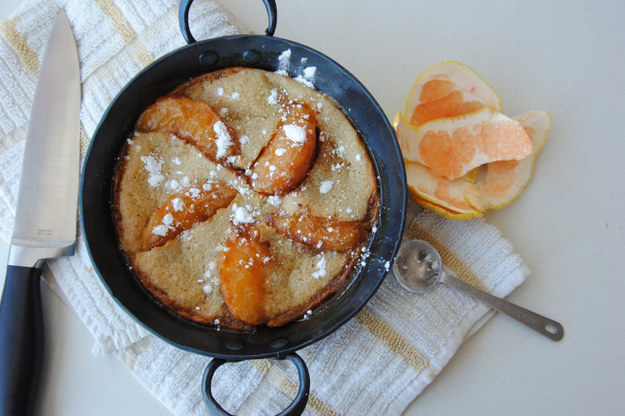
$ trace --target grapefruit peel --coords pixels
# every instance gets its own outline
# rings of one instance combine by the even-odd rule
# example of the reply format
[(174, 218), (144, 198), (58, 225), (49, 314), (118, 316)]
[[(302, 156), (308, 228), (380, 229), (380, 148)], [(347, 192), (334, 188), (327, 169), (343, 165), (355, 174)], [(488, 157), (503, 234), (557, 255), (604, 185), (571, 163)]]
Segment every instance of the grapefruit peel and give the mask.
[[(476, 184), (478, 189), (476, 194), (467, 195), (467, 199), (471, 205), (482, 211), (489, 209), (500, 209), (514, 201), (523, 191), (531, 178), (535, 161), (537, 156), (544, 144), (551, 128), (552, 120), (548, 112), (532, 110), (516, 117), (531, 138), (533, 150), (531, 154), (519, 161), (510, 161), (492, 162), (481, 167), (477, 175)], [(480, 195), (480, 198), (475, 198), (475, 195)]]
[[(405, 163), (409, 195), (420, 205), (446, 218), (464, 220), (481, 216), (487, 209), (500, 209), (515, 200), (526, 187), (531, 177), (536, 157), (544, 144), (551, 127), (552, 120), (548, 112), (532, 110), (511, 119), (502, 114), (502, 105), (498, 95), (477, 73), (465, 65), (454, 61), (437, 65), (424, 72), (415, 82), (407, 100), (405, 115), (398, 111), (393, 121)], [(450, 91), (455, 94), (454, 103), (451, 107), (440, 98)], [(472, 104), (458, 106), (458, 93)], [(485, 123), (494, 137), (484, 137), (483, 130)], [(437, 80), (437, 85), (427, 85), (433, 80)], [(437, 116), (427, 120), (433, 113)], [(459, 129), (461, 134), (452, 134)], [(460, 144), (453, 147), (448, 144)]]

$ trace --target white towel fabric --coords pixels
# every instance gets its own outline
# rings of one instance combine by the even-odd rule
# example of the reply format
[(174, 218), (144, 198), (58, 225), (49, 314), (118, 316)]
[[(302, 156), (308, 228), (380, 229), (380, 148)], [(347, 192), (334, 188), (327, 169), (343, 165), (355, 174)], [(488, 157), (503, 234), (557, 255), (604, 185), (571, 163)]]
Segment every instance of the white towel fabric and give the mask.
[[(177, 0), (74, 0), (58, 1), (30, 0), (13, 16), (0, 24), (0, 235), (8, 242), (11, 234), (25, 137), (41, 56), (58, 10), (64, 9), (70, 20), (78, 45), (82, 84), (82, 155), (104, 111), (119, 90), (139, 71), (153, 60), (185, 44), (177, 25)], [(475, 332), (492, 314), (489, 308), (454, 290), (441, 285), (423, 295), (410, 294), (397, 284), (391, 272), (375, 296), (357, 316), (330, 336), (300, 351), (311, 372), (311, 393), (306, 413), (313, 415), (400, 414), (438, 374), (466, 338)], [(115, 354), (152, 393), (177, 415), (205, 415), (206, 411), (201, 394), (201, 377), (209, 358), (182, 351), (151, 335), (122, 311), (109, 295), (93, 269), (80, 235), (75, 256), (48, 262), (44, 276), (53, 283), (94, 336), (94, 354)], [(410, 204), (407, 223), (407, 235), (428, 240), (440, 249), (445, 263), (469, 281), (499, 296), (506, 296), (528, 276), (529, 270), (497, 230), (480, 219), (463, 222), (446, 220)], [(297, 374), (290, 362), (255, 360), (223, 366), (213, 383), (214, 394), (227, 410), (242, 414), (275, 414), (289, 404), (297, 389)], [(198, 39), (238, 33), (231, 19), (212, 1), (202, 1), (193, 9), (191, 24)]]

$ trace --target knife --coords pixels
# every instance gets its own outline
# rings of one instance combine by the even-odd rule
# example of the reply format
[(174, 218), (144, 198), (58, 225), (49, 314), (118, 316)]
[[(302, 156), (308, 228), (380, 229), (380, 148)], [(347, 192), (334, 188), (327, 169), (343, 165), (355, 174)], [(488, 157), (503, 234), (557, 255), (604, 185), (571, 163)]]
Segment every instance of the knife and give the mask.
[(61, 11), (55, 21), (45, 52), (40, 71), (29, 123), (13, 234), (10, 246), (5, 284), (0, 307), (0, 415), (32, 415), (43, 355), (43, 322), (40, 287), (40, 276), (46, 259), (73, 254), (77, 232), (77, 211), (80, 147), (79, 132), (79, 119), (81, 92), (78, 56), (74, 36), (65, 13)]

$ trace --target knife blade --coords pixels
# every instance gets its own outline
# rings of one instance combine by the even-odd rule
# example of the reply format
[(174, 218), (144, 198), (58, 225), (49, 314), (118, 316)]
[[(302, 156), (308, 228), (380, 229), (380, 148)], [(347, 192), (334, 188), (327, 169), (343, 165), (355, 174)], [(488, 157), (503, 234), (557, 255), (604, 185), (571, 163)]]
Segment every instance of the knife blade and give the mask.
[(14, 229), (9, 251), (6, 279), (0, 307), (0, 414), (7, 415), (32, 414), (40, 372), (43, 353), (43, 323), (40, 286), (41, 271), (46, 259), (74, 254), (77, 231), (77, 212), (80, 146), (79, 134), (80, 122), (79, 118), (81, 94), (79, 61), (75, 40), (67, 17), (62, 10), (57, 17), (48, 41), (40, 69), (27, 135)]

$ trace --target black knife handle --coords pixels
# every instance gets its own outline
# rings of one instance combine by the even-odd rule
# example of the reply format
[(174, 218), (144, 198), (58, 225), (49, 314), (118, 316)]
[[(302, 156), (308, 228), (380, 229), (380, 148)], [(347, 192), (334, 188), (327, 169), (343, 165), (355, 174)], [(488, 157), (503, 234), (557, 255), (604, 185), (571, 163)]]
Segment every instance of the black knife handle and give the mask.
[(43, 324), (40, 279), (42, 269), (8, 265), (6, 279), (0, 307), (0, 416), (32, 415), (40, 373), (43, 353)]

